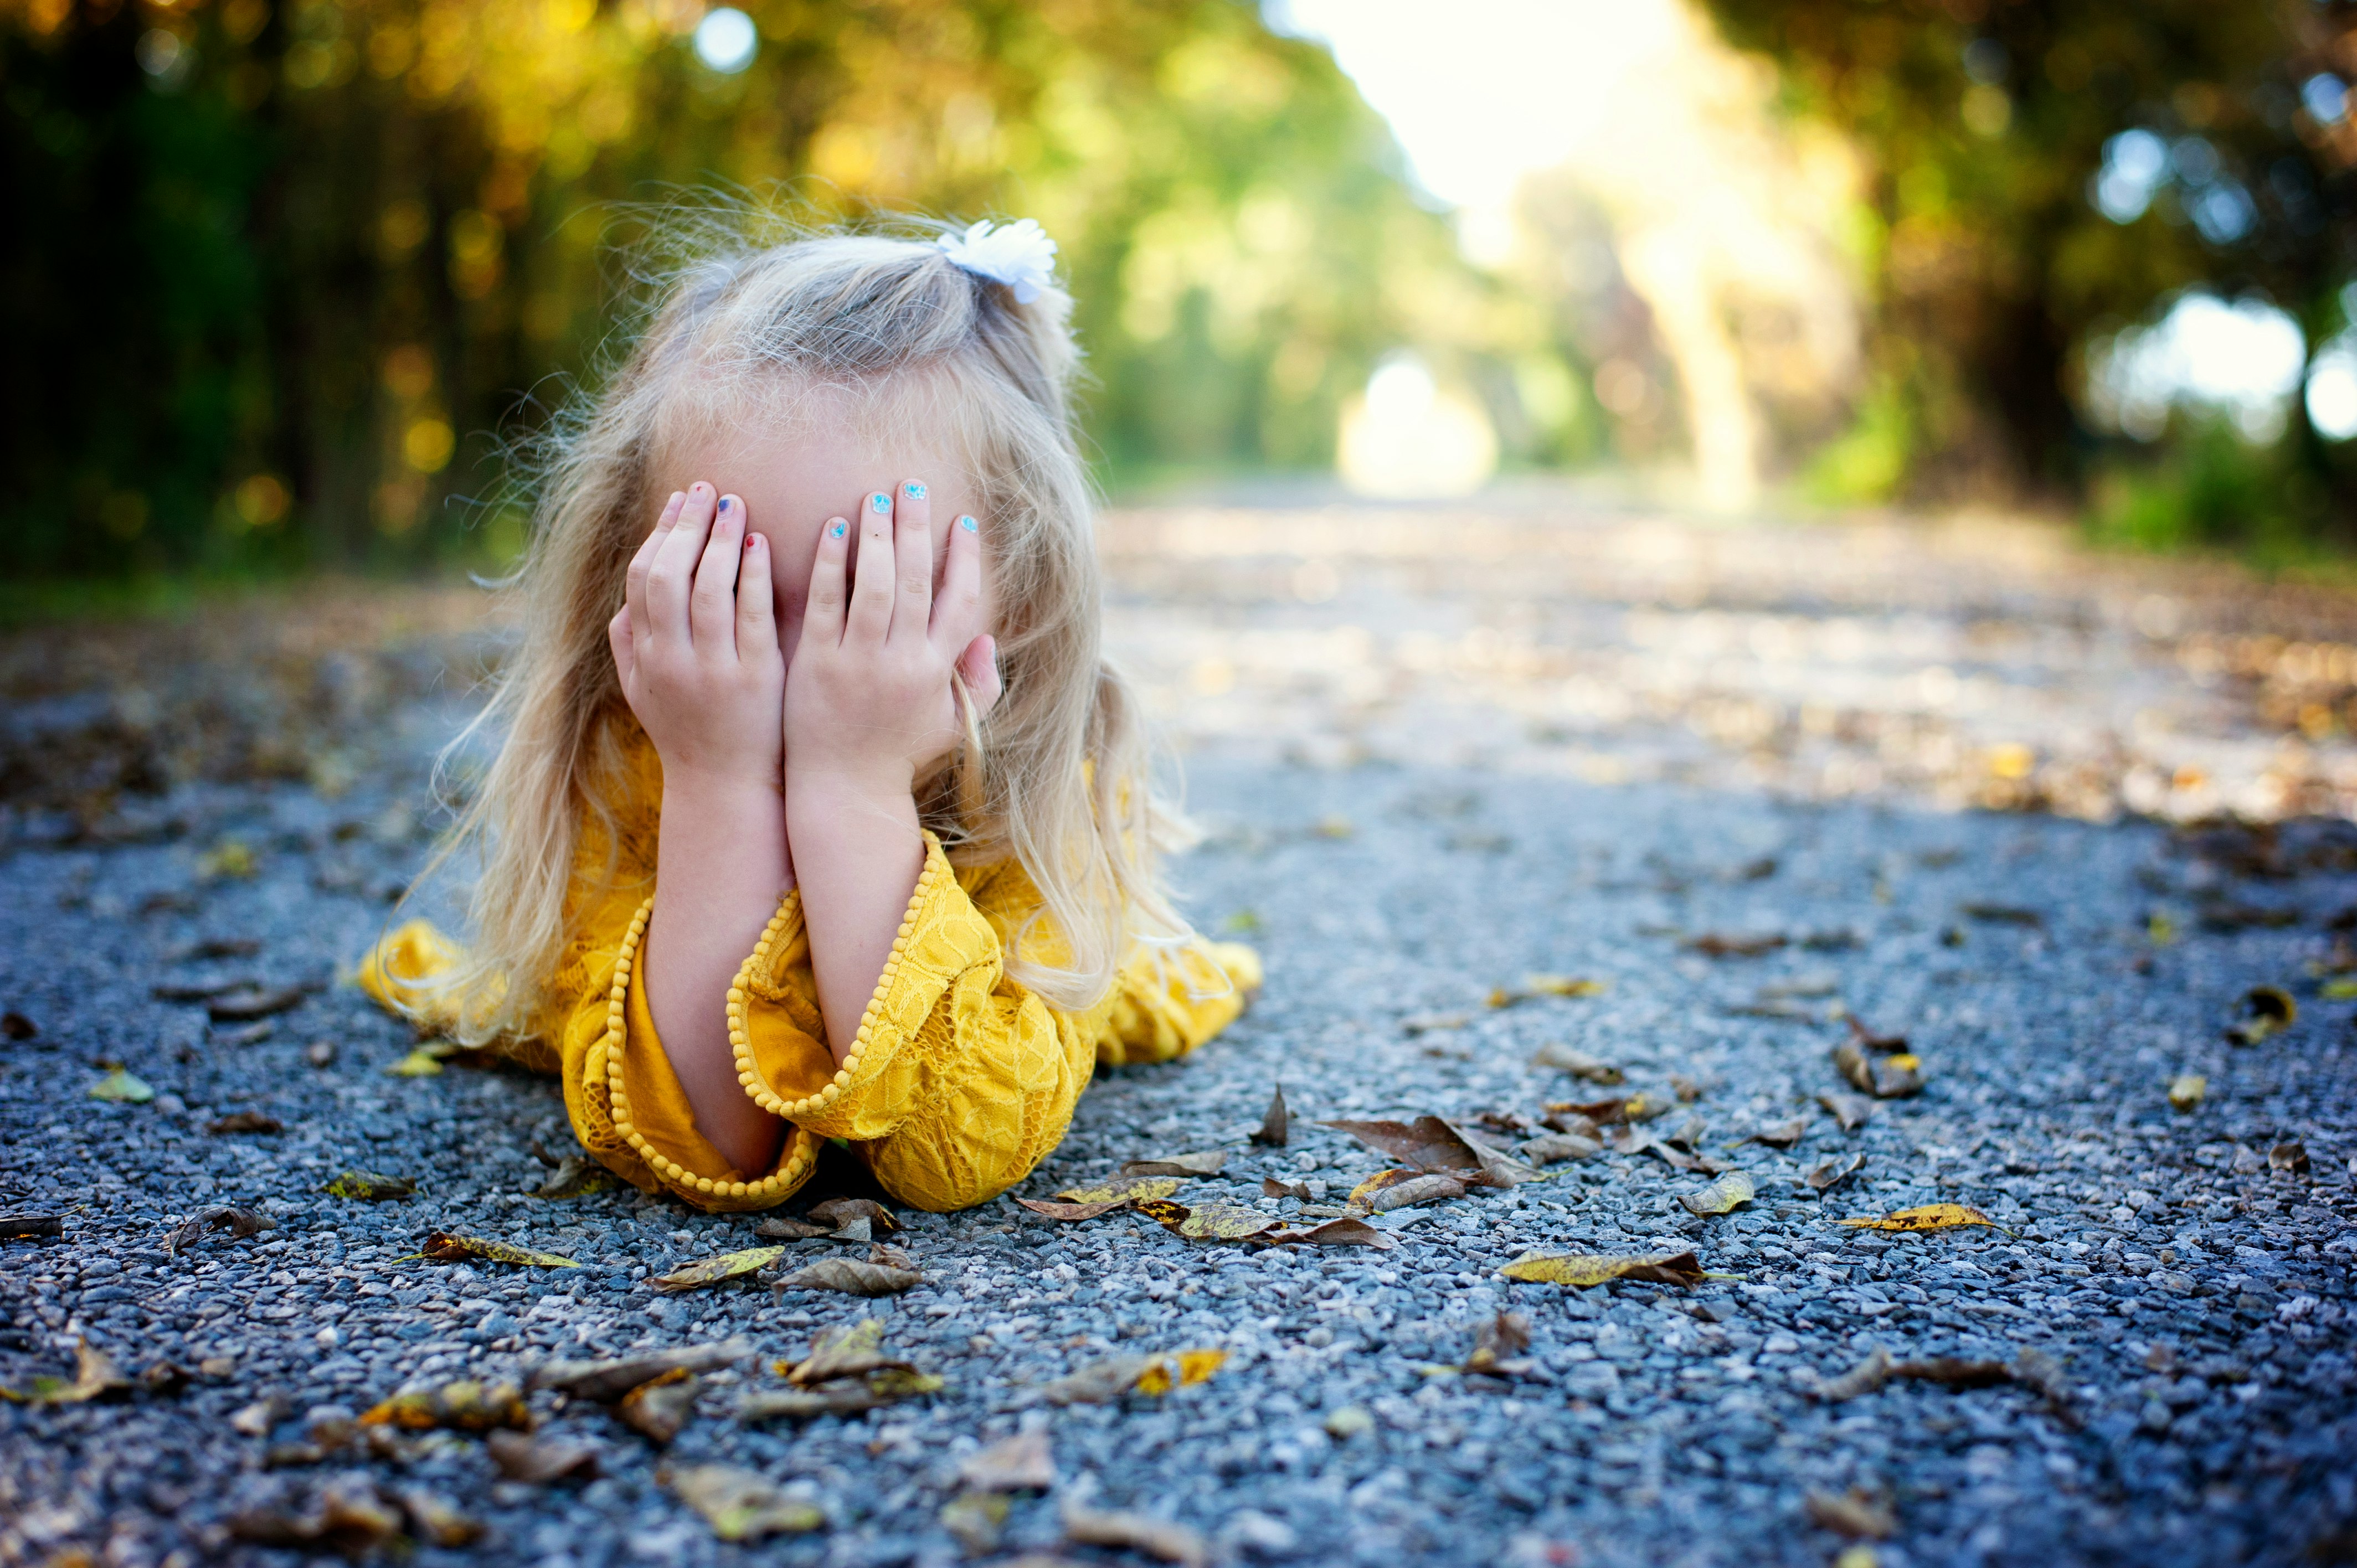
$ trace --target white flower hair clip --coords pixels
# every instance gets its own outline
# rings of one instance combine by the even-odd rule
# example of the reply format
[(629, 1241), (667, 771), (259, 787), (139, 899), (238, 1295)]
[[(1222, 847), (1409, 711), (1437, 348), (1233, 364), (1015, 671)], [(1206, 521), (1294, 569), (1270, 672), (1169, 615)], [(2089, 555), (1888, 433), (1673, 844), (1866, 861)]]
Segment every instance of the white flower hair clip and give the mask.
[(1052, 268), (1059, 246), (1033, 219), (1024, 219), (999, 227), (987, 220), (975, 222), (962, 234), (942, 235), (937, 243), (952, 263), (970, 273), (1008, 286), (1018, 304), (1030, 305), (1052, 284)]

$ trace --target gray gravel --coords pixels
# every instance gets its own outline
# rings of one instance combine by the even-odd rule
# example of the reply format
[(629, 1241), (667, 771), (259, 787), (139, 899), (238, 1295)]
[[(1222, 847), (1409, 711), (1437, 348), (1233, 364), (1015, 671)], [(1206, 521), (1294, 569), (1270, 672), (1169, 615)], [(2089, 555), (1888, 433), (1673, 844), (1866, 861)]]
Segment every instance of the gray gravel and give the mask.
[[(407, 1037), (350, 989), (323, 988), (251, 1045), (148, 991), (156, 981), (323, 982), (364, 942), (420, 855), (414, 759), (333, 800), (295, 784), (189, 787), (172, 798), (179, 837), (98, 848), (16, 823), (0, 998), (41, 1031), (5, 1048), (0, 1208), (64, 1213), (62, 1239), (0, 1243), (0, 1378), (68, 1372), (81, 1336), (135, 1372), (156, 1359), (216, 1366), (178, 1395), (0, 1412), (0, 1562), (40, 1562), (79, 1543), (111, 1563), (292, 1561), (226, 1532), (239, 1506), (350, 1470), (437, 1493), (489, 1528), (471, 1548), (418, 1547), (415, 1563), (736, 1562), (657, 1477), (661, 1466), (730, 1461), (797, 1484), (829, 1524), (758, 1548), (763, 1562), (948, 1563), (962, 1550), (937, 1522), (963, 1452), (1021, 1428), (1049, 1433), (1067, 1494), (1179, 1520), (1230, 1559), (1385, 1563), (1824, 1563), (1844, 1542), (1809, 1520), (1804, 1496), (1865, 1487), (1897, 1514), (1883, 1563), (2287, 1561), (2357, 1518), (2350, 1344), (2352, 1003), (2323, 1000), (2308, 970), (2357, 886), (2331, 834), (2296, 826), (2276, 851), (2294, 874), (2258, 881), (2161, 831), (1395, 769), (1200, 765), (1193, 797), (1215, 830), (1182, 874), (1206, 927), (1250, 927), (1270, 960), (1267, 993), (1232, 1033), (1185, 1064), (1103, 1074), (1062, 1148), (1017, 1195), (1039, 1196), (1138, 1155), (1229, 1147), (1227, 1174), (1188, 1191), (1257, 1204), (1264, 1174), (1343, 1189), (1385, 1163), (1314, 1119), (1519, 1112), (1602, 1092), (1526, 1063), (1549, 1040), (1624, 1065), (1637, 1089), (1691, 1079), (1701, 1141), (1758, 1178), (1756, 1203), (1706, 1221), (1674, 1203), (1706, 1178), (1608, 1153), (1552, 1181), (1386, 1217), (1396, 1250), (1308, 1251), (1187, 1244), (1137, 1215), (1057, 1228), (1000, 1200), (958, 1217), (904, 1216), (926, 1285), (888, 1303), (750, 1290), (656, 1297), (649, 1273), (754, 1240), (752, 1218), (709, 1218), (620, 1190), (555, 1204), (522, 1197), (567, 1135), (554, 1084), (504, 1069), (387, 1078)], [(265, 1470), (318, 1406), (358, 1410), (407, 1384), (726, 1334), (748, 1336), (765, 1359), (719, 1378), (666, 1457), (599, 1409), (535, 1399), (549, 1431), (600, 1444), (604, 1478), (550, 1490), (500, 1480), (477, 1438), (434, 1436), (402, 1463), (350, 1455)], [(859, 1417), (741, 1430), (726, 1412), (818, 1328), (873, 1312), (946, 1392)], [(1821, 1018), (1834, 998), (1915, 1041), (1930, 1086), (1848, 1135), (1818, 1109), (1834, 1026), (1732, 1011), (1768, 999)], [(2066, 1368), (2075, 1426), (2029, 1390), (1904, 1383), (1837, 1405), (1810, 1396), (1874, 1348), (1996, 1359), (2036, 1346)], [(1694, 1250), (1726, 1281), (1581, 1292), (1501, 1281), (1497, 1268), (1532, 1249)], [(1040, 1386), (1108, 1353), (1214, 1346), (1232, 1354), (1211, 1380), (1160, 1399), (1056, 1409)], [(432, 1229), (473, 1230), (577, 1256), (578, 1273), (407, 1261)], [(1943, 1199), (1976, 1203), (2007, 1228), (1885, 1240), (1830, 1221)], [(1500, 1309), (1529, 1317), (1532, 1368), (1515, 1380), (1437, 1376)], [(1104, 1563), (1136, 1559), (1063, 1542), (1058, 1495), (1016, 1499), (1003, 1544)], [(2298, 1025), (2251, 1048), (2222, 1040), (2241, 993), (2262, 982), (2299, 994)], [(172, 1224), (221, 1202), (259, 1208), (275, 1229), (162, 1254)], [(356, 1165), (415, 1177), (417, 1197), (377, 1205), (323, 1197), (326, 1178)], [(1531, 970), (1609, 980), (1602, 996), (1484, 1004)], [(1679, 948), (1680, 933), (1788, 934), (1768, 957), (1712, 961)], [(100, 1058), (122, 1060), (159, 1091), (144, 1106), (84, 1099)], [(2223, 892), (2299, 922), (2212, 932), (2192, 918)], [(1282, 1151), (1244, 1142), (1279, 1079), (1299, 1120)], [(1794, 1179), (1823, 1157), (1858, 1150), (1865, 1169), (1822, 1202)], [(233, 838), (254, 852), (253, 876), (202, 879), (199, 855)], [(1799, 1147), (1719, 1146), (1794, 1113), (1811, 1120)], [(209, 1135), (207, 1123), (237, 1109), (280, 1118), (284, 1133)], [(2206, 1074), (2207, 1102), (2181, 1116), (2162, 1097), (2174, 1073)], [(207, 937), (257, 940), (251, 957), (172, 960)], [(2266, 1170), (2266, 1149), (2302, 1143), (2307, 1174)], [(2040, 926), (1962, 914), (1989, 903), (2037, 911)], [(2153, 945), (2156, 906), (2184, 933)]]

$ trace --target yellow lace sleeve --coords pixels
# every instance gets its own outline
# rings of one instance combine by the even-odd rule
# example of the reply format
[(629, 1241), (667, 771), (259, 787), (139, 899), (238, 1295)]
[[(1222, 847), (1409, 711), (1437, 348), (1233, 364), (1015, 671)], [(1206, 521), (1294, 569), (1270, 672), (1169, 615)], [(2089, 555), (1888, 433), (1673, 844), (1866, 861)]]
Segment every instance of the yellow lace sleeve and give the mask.
[(756, 1102), (811, 1134), (848, 1140), (888, 1193), (914, 1207), (942, 1212), (985, 1201), (1023, 1177), (1059, 1143), (1094, 1067), (1094, 1034), (1006, 976), (999, 934), (960, 886), (938, 843), (929, 833), (925, 864), (852, 1047), (838, 1068), (826, 1046), (810, 975), (800, 900), (789, 895), (730, 991), (730, 1026), (742, 1082)]
[(1258, 953), (1243, 944), (1213, 942), (1197, 939), (1172, 950), (1141, 949), (1123, 969), (1096, 1041), (1097, 1060), (1107, 1065), (1167, 1061), (1187, 1053), (1225, 1029), (1239, 1015), (1264, 978)]

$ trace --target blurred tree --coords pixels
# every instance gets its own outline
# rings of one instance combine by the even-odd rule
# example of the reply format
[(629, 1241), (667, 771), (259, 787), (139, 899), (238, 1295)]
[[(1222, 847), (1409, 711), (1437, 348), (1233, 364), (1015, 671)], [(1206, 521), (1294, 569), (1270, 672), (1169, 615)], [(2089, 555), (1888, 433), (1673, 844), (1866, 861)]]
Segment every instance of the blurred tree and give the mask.
[[(2077, 492), (2097, 448), (2077, 381), (2091, 339), (2145, 319), (2172, 291), (2202, 285), (2231, 299), (2255, 290), (2299, 318), (2312, 345), (2345, 325), (2338, 293), (2352, 273), (2357, 222), (2348, 169), (2357, 145), (2341, 85), (2357, 68), (2357, 5), (2326, 0), (1704, 0), (1730, 42), (1766, 54), (1781, 70), (1789, 112), (1828, 122), (1852, 137), (1869, 163), (1868, 196), (1855, 243), (1876, 296), (1875, 381), (1856, 438), (1834, 453), (1838, 467), (1931, 492)], [(2321, 513), (2324, 481), (2345, 466), (2294, 415), (2294, 443)], [(1899, 446), (1903, 465), (1867, 448)]]
[(280, 562), (384, 563), (511, 553), (522, 515), (496, 498), (499, 436), (538, 416), (526, 393), (590, 364), (606, 329), (611, 232), (716, 186), (761, 201), (785, 194), (818, 220), (900, 210), (1036, 215), (1060, 242), (1096, 382), (1091, 424), (1109, 465), (1323, 463), (1330, 454), (1337, 405), (1385, 349), (1416, 332), (1422, 278), (1463, 278), (1445, 221), (1412, 200), (1387, 132), (1319, 47), (1272, 35), (1243, 0), (745, 0), (751, 26), (685, 0), (0, 0), (0, 190), (18, 215), (0, 280), (0, 456), (13, 479), (0, 509), (11, 573), (34, 575)]

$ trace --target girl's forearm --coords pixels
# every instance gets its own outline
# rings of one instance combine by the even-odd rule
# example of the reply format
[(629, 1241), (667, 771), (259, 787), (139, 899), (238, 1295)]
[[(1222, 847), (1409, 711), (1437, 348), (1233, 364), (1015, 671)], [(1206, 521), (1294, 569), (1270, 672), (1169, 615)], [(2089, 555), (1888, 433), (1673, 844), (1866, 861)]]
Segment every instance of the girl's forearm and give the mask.
[(911, 792), (888, 781), (861, 781), (835, 774), (790, 777), (787, 817), (816, 985), (830, 1049), (838, 1064), (850, 1054), (871, 996), (886, 964), (924, 864), (924, 843)]
[(756, 1106), (741, 1087), (728, 1036), (726, 998), (729, 986), (793, 880), (782, 802), (774, 786), (666, 777), (659, 835), (655, 904), (645, 938), (643, 984), (656, 1030), (701, 1131), (740, 1174), (768, 1172), (782, 1142), (783, 1122)]

